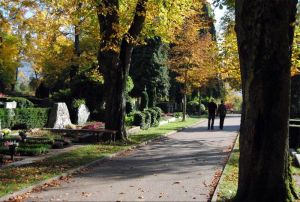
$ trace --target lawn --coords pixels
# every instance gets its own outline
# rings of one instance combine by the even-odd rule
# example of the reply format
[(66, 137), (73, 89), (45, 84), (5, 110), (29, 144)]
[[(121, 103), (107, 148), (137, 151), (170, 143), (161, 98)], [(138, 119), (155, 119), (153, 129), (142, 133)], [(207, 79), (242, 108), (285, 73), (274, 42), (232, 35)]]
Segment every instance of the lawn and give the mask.
[(117, 142), (111, 145), (107, 144), (88, 145), (68, 152), (47, 158), (42, 161), (19, 167), (9, 167), (0, 170), (0, 197), (1, 197), (42, 181), (59, 175), (67, 171), (97, 160), (114, 153), (128, 149), (131, 146), (137, 145), (145, 141), (160, 137), (165, 134), (194, 124), (201, 120), (198, 118), (188, 118), (186, 122), (178, 121), (174, 122), (158, 127), (149, 129), (145, 131), (140, 131), (138, 134), (130, 136), (129, 141), (124, 143)]
[[(238, 177), (238, 171), (239, 151), (239, 146), (238, 141), (237, 141), (229, 159), (221, 177), (219, 184), (218, 197), (218, 201), (231, 201), (234, 197), (235, 196), (237, 191)], [(294, 176), (296, 175), (300, 175), (300, 168), (298, 168), (294, 166), (292, 166), (292, 172)], [(297, 193), (299, 193), (300, 191), (300, 187), (296, 186)]]

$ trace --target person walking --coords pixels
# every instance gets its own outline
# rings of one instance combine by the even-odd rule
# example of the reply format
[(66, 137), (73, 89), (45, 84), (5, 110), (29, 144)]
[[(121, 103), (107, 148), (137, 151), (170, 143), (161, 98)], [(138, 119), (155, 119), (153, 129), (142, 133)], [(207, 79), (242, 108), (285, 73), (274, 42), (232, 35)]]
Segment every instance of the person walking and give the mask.
[(209, 129), (213, 130), (214, 128), (214, 121), (216, 113), (217, 107), (216, 102), (215, 104), (214, 99), (211, 99), (210, 103), (209, 101), (207, 108), (208, 106), (208, 130), (211, 130)]
[(221, 100), (221, 104), (218, 106), (217, 115), (218, 116), (219, 114), (220, 119), (220, 123), (219, 127), (222, 131), (223, 129), (224, 121), (226, 116), (227, 110), (223, 100)]

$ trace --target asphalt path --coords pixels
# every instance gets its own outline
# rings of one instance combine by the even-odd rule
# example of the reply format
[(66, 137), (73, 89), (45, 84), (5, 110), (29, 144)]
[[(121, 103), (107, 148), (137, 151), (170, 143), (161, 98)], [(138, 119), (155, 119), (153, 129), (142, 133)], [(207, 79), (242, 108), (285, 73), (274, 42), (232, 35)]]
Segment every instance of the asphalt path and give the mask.
[(43, 191), (31, 194), (27, 201), (209, 201), (213, 187), (213, 183), (215, 176), (223, 167), (229, 152), (236, 138), (240, 122), (240, 115), (230, 115), (225, 118), (224, 130), (219, 130), (219, 119), (215, 119), (215, 130), (207, 130), (207, 121), (201, 123), (197, 125), (163, 138), (160, 140), (154, 141), (147, 145), (136, 149), (122, 156), (100, 162), (88, 168), (85, 172), (77, 174), (67, 181), (60, 184), (60, 186), (45, 189)]

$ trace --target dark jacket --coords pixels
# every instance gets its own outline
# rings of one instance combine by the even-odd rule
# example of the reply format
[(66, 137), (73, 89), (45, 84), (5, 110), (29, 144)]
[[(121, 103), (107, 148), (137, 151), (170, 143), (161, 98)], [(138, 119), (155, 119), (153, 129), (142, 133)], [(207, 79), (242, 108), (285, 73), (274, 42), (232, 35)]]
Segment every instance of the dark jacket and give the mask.
[(208, 106), (208, 111), (209, 115), (215, 115), (216, 113), (217, 106), (216, 103), (212, 102), (208, 103), (208, 104), (207, 108)]
[(217, 113), (219, 116), (226, 116), (227, 110), (225, 105), (224, 104), (220, 104), (218, 108)]

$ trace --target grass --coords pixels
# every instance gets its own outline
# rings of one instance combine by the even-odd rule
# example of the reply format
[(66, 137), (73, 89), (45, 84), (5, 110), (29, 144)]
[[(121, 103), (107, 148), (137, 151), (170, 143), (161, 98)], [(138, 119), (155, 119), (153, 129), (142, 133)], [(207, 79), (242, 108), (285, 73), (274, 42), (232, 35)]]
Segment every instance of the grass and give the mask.
[[(238, 179), (238, 171), (239, 151), (239, 145), (237, 140), (233, 151), (230, 157), (224, 170), (220, 181), (219, 184), (218, 197), (217, 201), (231, 201), (235, 196), (237, 191)], [(296, 167), (293, 164), (291, 168), (293, 176), (297, 175), (300, 175), (300, 168)], [(296, 192), (299, 193), (300, 191), (300, 187), (296, 185)]]
[(232, 152), (230, 157), (224, 170), (221, 178), (219, 184), (218, 197), (218, 201), (222, 201), (225, 200), (225, 201), (233, 199), (233, 198), (236, 194), (237, 190), (238, 178), (238, 170), (239, 152), (239, 148), (238, 141), (237, 141)]
[(118, 142), (111, 145), (105, 144), (89, 145), (64, 153), (50, 157), (38, 162), (18, 167), (8, 167), (0, 170), (0, 197), (4, 196), (27, 187), (34, 184), (61, 174), (68, 170), (81, 166), (114, 153), (127, 149), (131, 146), (159, 137), (169, 132), (177, 130), (194, 124), (199, 122), (199, 118), (190, 118), (185, 122), (179, 121), (171, 123), (155, 128), (151, 128), (145, 131), (142, 131), (137, 134), (130, 137), (129, 141), (124, 143)]

